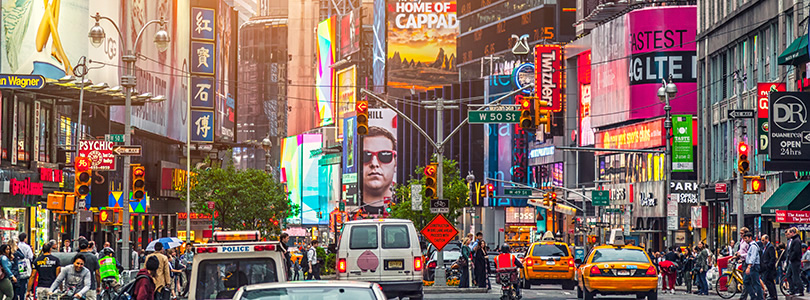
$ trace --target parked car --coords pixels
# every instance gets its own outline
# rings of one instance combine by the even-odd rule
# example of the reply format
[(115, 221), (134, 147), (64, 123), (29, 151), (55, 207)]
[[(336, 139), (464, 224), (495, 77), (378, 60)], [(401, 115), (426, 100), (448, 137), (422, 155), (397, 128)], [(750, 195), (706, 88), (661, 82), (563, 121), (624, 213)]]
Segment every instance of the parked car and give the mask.
[(351, 281), (295, 281), (297, 282), (275, 283), (271, 283), (243, 286), (234, 295), (233, 300), (275, 300), (298, 299), (318, 299), (326, 296), (330, 299), (347, 300), (387, 300), (378, 283)]
[[(435, 271), (438, 266), (437, 257), (437, 252), (434, 251), (431, 256), (426, 265), (426, 272), (423, 272), (423, 276), (425, 281), (434, 281), (435, 275)], [(444, 268), (449, 269), (452, 265), (461, 255), (461, 251), (455, 250), (457, 251), (443, 251)]]

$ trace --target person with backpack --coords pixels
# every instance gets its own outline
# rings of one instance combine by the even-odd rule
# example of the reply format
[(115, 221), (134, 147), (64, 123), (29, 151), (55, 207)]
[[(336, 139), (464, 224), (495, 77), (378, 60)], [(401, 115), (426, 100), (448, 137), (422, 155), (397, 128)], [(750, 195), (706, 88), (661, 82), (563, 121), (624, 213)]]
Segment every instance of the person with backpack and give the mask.
[(761, 253), (760, 246), (754, 241), (752, 232), (746, 232), (743, 236), (744, 241), (748, 246), (745, 262), (744, 273), (744, 285), (746, 288), (748, 296), (753, 300), (763, 300), (762, 294), (763, 292), (760, 283), (760, 257)]
[(313, 239), (310, 247), (306, 255), (309, 272), (307, 276), (307, 280), (312, 280), (313, 278), (317, 280), (321, 280), (320, 273), (320, 268), (321, 266), (319, 260), (318, 262), (317, 249), (319, 242), (317, 239)]
[(17, 281), (13, 283), (14, 295), (13, 299), (20, 300), (25, 300), (25, 293), (28, 284), (28, 280), (31, 275), (31, 265), (26, 256), (18, 246), (17, 242), (13, 239), (8, 242), (8, 243), (13, 254), (13, 263), (11, 271), (17, 279)]
[(152, 256), (146, 260), (144, 268), (139, 270), (139, 271), (133, 285), (124, 288), (125, 291), (130, 290), (131, 300), (154, 300), (156, 287), (155, 281), (157, 280), (157, 273), (160, 263), (157, 257)]
[[(61, 261), (55, 256), (51, 254), (55, 246), (59, 246), (52, 242), (47, 242), (42, 249), (42, 253), (34, 262), (34, 270), (32, 271), (31, 278), (37, 278), (37, 280), (29, 280), (27, 291), (28, 297), (31, 297), (35, 290), (36, 299), (46, 299), (48, 289), (61, 271)], [(36, 283), (36, 287), (34, 289), (34, 283)]]

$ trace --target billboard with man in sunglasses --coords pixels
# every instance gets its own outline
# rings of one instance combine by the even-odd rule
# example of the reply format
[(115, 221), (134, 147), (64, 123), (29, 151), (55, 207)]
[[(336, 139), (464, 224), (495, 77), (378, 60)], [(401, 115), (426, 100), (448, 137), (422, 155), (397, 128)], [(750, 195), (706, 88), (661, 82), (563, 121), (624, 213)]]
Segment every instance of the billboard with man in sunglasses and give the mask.
[(362, 187), (363, 210), (370, 214), (382, 214), (384, 207), (384, 200), (394, 200), (394, 179), (396, 175), (396, 150), (397, 122), (396, 113), (389, 109), (369, 109), (369, 131), (367, 135), (361, 137), (363, 150), (361, 156), (363, 164), (362, 169)]

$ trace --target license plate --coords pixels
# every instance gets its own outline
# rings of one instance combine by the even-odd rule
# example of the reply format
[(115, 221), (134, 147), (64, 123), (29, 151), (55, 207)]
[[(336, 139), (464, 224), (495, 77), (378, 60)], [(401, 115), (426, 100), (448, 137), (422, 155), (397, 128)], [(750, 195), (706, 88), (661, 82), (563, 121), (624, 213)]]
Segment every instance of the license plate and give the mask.
[(618, 270), (617, 273), (617, 275), (622, 276), (628, 276), (630, 275), (630, 271), (628, 270)]
[(548, 261), (547, 260), (546, 265), (556, 265), (556, 262), (554, 261)]
[(404, 269), (404, 264), (402, 260), (390, 260), (386, 261), (386, 269), (393, 270), (400, 270)]

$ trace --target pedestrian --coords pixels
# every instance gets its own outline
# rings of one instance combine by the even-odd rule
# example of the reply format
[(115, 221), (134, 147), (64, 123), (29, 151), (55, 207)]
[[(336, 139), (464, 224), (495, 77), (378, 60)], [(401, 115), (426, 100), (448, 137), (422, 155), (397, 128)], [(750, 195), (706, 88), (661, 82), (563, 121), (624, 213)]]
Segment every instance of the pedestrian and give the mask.
[(804, 296), (804, 290), (803, 283), (800, 277), (800, 273), (802, 252), (802, 241), (798, 234), (798, 230), (796, 227), (792, 227), (786, 231), (786, 237), (789, 239), (787, 248), (788, 274), (790, 290), (789, 295), (796, 296)]
[(458, 262), (464, 262), (459, 265), (459, 267), (461, 270), (461, 276), (459, 286), (459, 288), (470, 288), (470, 268), (469, 263), (471, 260), (471, 250), (469, 246), (471, 240), (469, 237), (465, 237), (462, 241), (461, 250), (461, 255)]
[(87, 269), (91, 274), (90, 285), (90, 289), (84, 295), (87, 300), (95, 300), (98, 294), (101, 290), (100, 279), (100, 272), (99, 274), (100, 267), (97, 256), (91, 252), (90, 243), (85, 237), (78, 237), (79, 253), (78, 255), (83, 257), (83, 267)]
[(696, 267), (698, 271), (698, 295), (708, 295), (708, 283), (706, 278), (706, 274), (709, 268), (708, 261), (708, 257), (710, 254), (708, 249), (706, 249), (704, 242), (700, 242), (695, 250), (698, 254), (695, 261)]
[(279, 251), (281, 252), (284, 257), (285, 262), (284, 263), (284, 268), (287, 278), (291, 278), (291, 269), (292, 265), (291, 254), (288, 247), (289, 235), (285, 232), (280, 235), (279, 239), (280, 243)]
[(144, 269), (140, 269), (137, 275), (139, 276), (144, 275), (148, 277), (137, 280), (133, 289), (133, 294), (131, 297), (132, 300), (155, 300), (154, 294), (156, 289), (155, 283), (157, 276), (157, 269), (159, 268), (160, 262), (155, 256), (146, 261)]
[(471, 243), (471, 248), (473, 252), (473, 274), (474, 284), (478, 287), (486, 287), (486, 268), (488, 263), (486, 257), (485, 246), (486, 242), (484, 241), (482, 232), (477, 232), (475, 235), (475, 240)]
[(185, 266), (186, 282), (187, 285), (191, 278), (192, 273), (191, 273), (193, 266), (193, 261), (195, 253), (195, 249), (193, 244), (189, 243), (185, 249), (185, 254), (183, 254), (182, 259), (184, 262)]
[(777, 253), (773, 244), (771, 243), (768, 235), (763, 235), (761, 238), (762, 256), (760, 259), (760, 274), (763, 282), (768, 293), (768, 300), (777, 300), (776, 287), (776, 275)]
[(8, 243), (13, 254), (13, 263), (11, 269), (18, 281), (13, 283), (14, 293), (13, 299), (20, 300), (24, 300), (28, 283), (28, 280), (31, 274), (31, 266), (25, 255), (19, 247), (15, 239), (11, 239)]
[[(749, 245), (751, 243), (745, 242), (744, 235), (750, 231), (747, 227), (742, 227), (739, 231), (740, 239), (738, 245), (738, 249), (735, 254), (735, 258), (738, 264), (742, 264), (742, 268), (744, 271), (747, 267), (746, 265), (746, 261)], [(744, 289), (740, 297), (740, 300), (747, 299), (748, 289)]]
[(319, 246), (319, 242), (317, 239), (313, 239), (310, 247), (307, 251), (308, 264), (309, 272), (307, 276), (306, 280), (312, 280), (313, 278), (316, 280), (321, 280), (320, 274), (321, 270), (321, 265), (318, 259), (317, 252), (317, 247)]
[(10, 246), (6, 244), (2, 244), (0, 247), (0, 266), (2, 266), (3, 279), (0, 279), (0, 292), (3, 296), (2, 300), (9, 299), (13, 299), (14, 295), (13, 283), (18, 282), (12, 271), (13, 266), (12, 265), (13, 254)]
[(682, 267), (684, 279), (683, 280), (686, 286), (686, 294), (692, 294), (692, 287), (695, 275), (694, 271), (695, 261), (694, 257), (694, 253), (690, 247), (686, 247)]
[(36, 280), (29, 280), (27, 288), (27, 298), (31, 298), (35, 294), (36, 298), (42, 300), (47, 299), (47, 291), (60, 272), (61, 266), (61, 261), (56, 256), (52, 255), (53, 249), (59, 245), (54, 242), (48, 242), (43, 245), (41, 255), (37, 257), (33, 264), (34, 268), (32, 272), (31, 278), (36, 278)]
[(675, 247), (670, 247), (668, 252), (662, 256), (663, 261), (661, 263), (661, 271), (663, 276), (662, 281), (662, 289), (665, 294), (669, 289), (669, 293), (674, 294), (675, 292), (675, 279), (678, 267), (678, 257), (675, 251)]
[(752, 232), (747, 232), (743, 235), (743, 239), (748, 246), (746, 258), (744, 277), (744, 285), (746, 288), (748, 296), (750, 296), (751, 300), (763, 300), (762, 289), (760, 282), (760, 254), (759, 245), (754, 241)]
[(62, 252), (63, 252), (67, 253), (72, 252), (71, 242), (69, 239), (65, 239), (63, 242)]
[(154, 300), (169, 300), (171, 283), (171, 267), (168, 258), (163, 250), (163, 244), (160, 242), (156, 242), (154, 248), (155, 252), (146, 257), (147, 261), (151, 257), (157, 258), (159, 262), (159, 266), (156, 272), (155, 283), (156, 287)]

